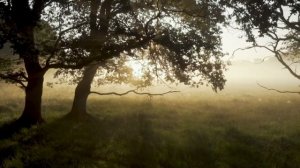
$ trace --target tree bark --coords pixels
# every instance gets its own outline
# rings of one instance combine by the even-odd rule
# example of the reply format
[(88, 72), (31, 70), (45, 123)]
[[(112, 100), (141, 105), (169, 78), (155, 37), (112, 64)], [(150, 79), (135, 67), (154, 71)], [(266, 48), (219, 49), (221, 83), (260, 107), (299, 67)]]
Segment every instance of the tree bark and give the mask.
[(87, 103), (87, 99), (90, 93), (91, 85), (98, 68), (99, 65), (97, 63), (93, 63), (93, 64), (88, 65), (84, 70), (82, 79), (81, 80), (78, 84), (75, 90), (75, 94), (71, 111), (69, 115), (73, 116), (73, 117), (85, 115), (87, 114), (87, 109), (86, 111)]
[(13, 44), (15, 52), (19, 54), (21, 59), (23, 59), (27, 75), (27, 85), (25, 88), (25, 106), (22, 114), (18, 120), (22, 125), (29, 126), (40, 123), (43, 121), (41, 114), (41, 107), (43, 86), (44, 76), (46, 70), (42, 68), (39, 62), (39, 52), (36, 48), (34, 36), (34, 30), (40, 20), (42, 10), (46, 1), (35, 1), (31, 2), (27, 0), (23, 1), (17, 0), (12, 0), (11, 3), (11, 13), (10, 13), (13, 25), (12, 32), (12, 36), (10, 40)]
[[(90, 93), (91, 85), (95, 75), (99, 66), (99, 64), (95, 62), (85, 67), (81, 81), (78, 84), (75, 90), (75, 96), (74, 96), (72, 108), (69, 114), (69, 116), (74, 117), (78, 117), (82, 116), (87, 115), (87, 109), (86, 111), (87, 105), (87, 99)], [(90, 35), (90, 37), (94, 38), (98, 38), (99, 36), (99, 32), (102, 32), (103, 37), (105, 37), (105, 34), (103, 32), (108, 32), (103, 30), (102, 30), (104, 26), (101, 26), (101, 30), (101, 31), (98, 30), (97, 23), (97, 15), (100, 3), (99, 2), (101, 1), (93, 0), (91, 2), (90, 22), (89, 25), (91, 30)], [(97, 51), (93, 50), (91, 52), (91, 56), (95, 55)], [(104, 6), (103, 9), (101, 6), (101, 10), (105, 10)], [(102, 17), (101, 21), (105, 15), (101, 15)]]
[(20, 33), (22, 36), (21, 40), (24, 40), (18, 52), (20, 56), (24, 61), (25, 68), (27, 73), (27, 85), (25, 89), (25, 106), (23, 112), (21, 116), (18, 120), (21, 124), (25, 126), (29, 126), (43, 122), (41, 114), (41, 108), (43, 88), (44, 76), (46, 70), (42, 68), (39, 62), (39, 51), (35, 48), (34, 35), (34, 26), (27, 26), (20, 29)]
[(25, 106), (22, 114), (20, 118), (19, 117), (19, 122), (23, 125), (28, 126), (41, 123), (44, 121), (42, 117), (41, 112), (42, 95), (43, 89), (44, 73), (42, 72), (36, 72), (36, 73), (29, 75), (28, 76), (28, 83), (26, 88), (25, 89)]

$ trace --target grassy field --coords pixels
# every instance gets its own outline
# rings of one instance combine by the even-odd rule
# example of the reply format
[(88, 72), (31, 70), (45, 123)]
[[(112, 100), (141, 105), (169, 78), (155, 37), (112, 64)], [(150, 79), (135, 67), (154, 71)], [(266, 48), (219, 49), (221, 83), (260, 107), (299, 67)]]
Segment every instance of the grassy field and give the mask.
[[(47, 122), (45, 124), (28, 129), (23, 129), (9, 137), (1, 137), (0, 142), (0, 167), (28, 167), (32, 168), (51, 167), (63, 167), (140, 168), (300, 168), (300, 97), (280, 94), (258, 95), (241, 94), (237, 95), (221, 95), (183, 96), (179, 94), (174, 96), (156, 97), (150, 100), (146, 97), (100, 97), (93, 97), (89, 99), (88, 109), (90, 116), (80, 121), (74, 121), (65, 117), (71, 105), (71, 98), (57, 98), (45, 97), (43, 104), (43, 115)], [(0, 127), (4, 128), (11, 121), (19, 116), (22, 109), (23, 100), (19, 98), (2, 98), (0, 104)]]

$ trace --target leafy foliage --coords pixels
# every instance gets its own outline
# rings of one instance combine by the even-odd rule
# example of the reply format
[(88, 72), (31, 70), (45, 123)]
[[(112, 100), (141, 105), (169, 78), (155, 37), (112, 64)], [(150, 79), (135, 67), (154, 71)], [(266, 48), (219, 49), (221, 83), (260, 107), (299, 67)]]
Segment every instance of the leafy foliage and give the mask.
[[(53, 64), (48, 67), (77, 68), (97, 60), (102, 64), (111, 59), (120, 57), (121, 54), (140, 59), (144, 59), (152, 65), (156, 71), (164, 71), (165, 81), (178, 82), (197, 86), (207, 81), (211, 85), (214, 90), (223, 89), (225, 82), (223, 74), (224, 65), (220, 59), (223, 55), (221, 50), (220, 27), (220, 23), (224, 23), (224, 18), (223, 14), (224, 8), (214, 1), (190, 1), (194, 3), (186, 3), (186, 1), (131, 1), (127, 0), (121, 1), (93, 1), (78, 1), (69, 4), (68, 8), (62, 7), (57, 17), (65, 17), (65, 21), (57, 19), (53, 20), (52, 25), (59, 23), (63, 28), (62, 31), (58, 31), (60, 40), (56, 54), (52, 59)], [(57, 9), (57, 6), (53, 6), (48, 10), (52, 12)], [(155, 78), (155, 73), (151, 73), (151, 78)], [(63, 30), (70, 30), (67, 33)]]
[[(46, 8), (40, 10), (44, 14), (40, 17), (45, 21), (39, 22), (38, 20), (40, 16), (36, 20), (32, 20), (32, 25), (37, 26), (34, 37), (35, 47), (30, 47), (33, 52), (37, 52), (46, 59), (41, 59), (45, 65), (44, 69), (55, 68), (79, 69), (88, 64), (94, 61), (105, 62), (124, 54), (128, 56), (142, 57), (134, 53), (140, 53), (146, 51), (150, 56), (145, 57), (147, 62), (152, 62), (148, 65), (153, 65), (151, 69), (165, 74), (163, 80), (171, 82), (175, 81), (184, 83), (189, 85), (198, 86), (206, 81), (210, 84), (214, 90), (222, 89), (225, 83), (223, 72), (224, 66), (220, 58), (223, 56), (221, 50), (220, 29), (219, 24), (225, 22), (223, 14), (224, 8), (218, 2), (212, 1), (196, 1), (192, 0), (188, 2), (180, 0), (164, 1), (137, 1), (123, 0), (105, 1), (101, 2), (97, 0), (86, 1), (82, 0), (78, 1), (48, 2)], [(2, 13), (1, 14), (1, 36), (2, 44), (8, 40), (13, 41), (13, 47), (18, 54), (19, 46), (24, 46), (26, 41), (19, 38), (13, 24), (14, 19), (22, 19), (22, 16), (14, 16), (11, 10), (12, 6), (5, 1), (1, 2)], [(154, 79), (156, 75), (147, 71), (145, 76)], [(34, 12), (34, 8), (28, 10)]]

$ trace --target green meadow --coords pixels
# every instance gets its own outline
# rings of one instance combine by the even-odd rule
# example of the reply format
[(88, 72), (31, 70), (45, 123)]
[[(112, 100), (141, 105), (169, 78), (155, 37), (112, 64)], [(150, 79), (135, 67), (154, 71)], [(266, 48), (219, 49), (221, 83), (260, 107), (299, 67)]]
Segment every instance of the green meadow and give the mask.
[(24, 128), (16, 132), (8, 132), (10, 125), (21, 113), (24, 99), (2, 95), (0, 99), (0, 167), (56, 168), (65, 167), (136, 168), (298, 168), (300, 164), (300, 97), (286, 94), (224, 94), (189, 94), (179, 93), (160, 97), (129, 96), (117, 97), (110, 96), (104, 97), (91, 96), (88, 105), (89, 115), (76, 120), (66, 117), (72, 102), (71, 97), (48, 96), (43, 99), (43, 113), (46, 123), (30, 128)]

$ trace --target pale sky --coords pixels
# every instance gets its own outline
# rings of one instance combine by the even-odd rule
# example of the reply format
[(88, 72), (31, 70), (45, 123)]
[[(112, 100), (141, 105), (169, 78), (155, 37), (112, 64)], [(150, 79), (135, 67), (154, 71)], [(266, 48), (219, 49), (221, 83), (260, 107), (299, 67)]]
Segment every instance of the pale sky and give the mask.
[[(246, 38), (244, 33), (241, 31), (228, 27), (224, 28), (223, 29), (222, 39), (223, 41), (223, 51), (229, 54), (225, 57), (225, 61), (226, 60), (230, 59), (232, 61), (243, 60), (252, 61), (256, 59), (262, 59), (265, 57), (272, 56), (272, 53), (268, 51), (265, 49), (258, 48), (254, 49), (250, 49), (242, 51), (240, 50), (236, 52), (234, 56), (232, 55), (234, 51), (238, 49), (239, 48), (243, 48), (248, 47), (252, 45), (252, 43), (246, 42)], [(265, 38), (261, 38), (260, 40), (259, 38), (259, 43), (264, 44), (268, 43), (268, 40)]]

